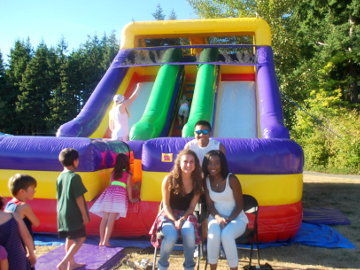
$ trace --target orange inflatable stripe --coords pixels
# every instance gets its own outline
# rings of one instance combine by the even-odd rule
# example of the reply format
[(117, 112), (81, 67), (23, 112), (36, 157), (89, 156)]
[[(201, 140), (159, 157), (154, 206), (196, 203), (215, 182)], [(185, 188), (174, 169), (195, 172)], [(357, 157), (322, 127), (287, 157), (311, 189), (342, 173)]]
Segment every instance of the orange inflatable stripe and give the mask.
[(255, 75), (254, 73), (251, 73), (247, 74), (221, 74), (221, 81), (255, 81)]

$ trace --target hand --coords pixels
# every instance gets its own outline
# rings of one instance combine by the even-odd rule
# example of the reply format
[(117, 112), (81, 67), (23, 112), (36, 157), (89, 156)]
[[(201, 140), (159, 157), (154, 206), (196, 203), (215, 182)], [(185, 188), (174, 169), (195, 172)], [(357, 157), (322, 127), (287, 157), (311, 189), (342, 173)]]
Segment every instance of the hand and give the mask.
[(225, 218), (220, 216), (221, 215), (215, 215), (215, 218), (217, 222), (222, 228), (226, 226), (228, 222), (226, 218), (225, 220)]
[(36, 259), (36, 255), (33, 253), (29, 254), (28, 252), (27, 257), (28, 261), (29, 260), (31, 267), (34, 267), (36, 263), (37, 257)]
[(174, 224), (176, 229), (181, 229), (182, 226), (185, 220), (185, 218), (183, 215), (182, 217), (175, 221)]

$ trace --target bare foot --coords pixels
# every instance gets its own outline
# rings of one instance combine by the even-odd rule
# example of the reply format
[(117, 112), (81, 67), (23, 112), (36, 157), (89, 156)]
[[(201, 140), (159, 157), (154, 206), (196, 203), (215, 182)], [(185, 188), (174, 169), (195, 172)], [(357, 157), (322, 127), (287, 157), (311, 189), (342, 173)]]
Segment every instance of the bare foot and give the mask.
[(67, 270), (67, 263), (63, 264), (65, 263), (61, 263), (57, 265), (57, 269), (60, 270)]
[(86, 264), (84, 263), (79, 263), (73, 262), (75, 263), (70, 264), (69, 270), (72, 270), (84, 267)]
[(109, 243), (105, 243), (104, 246), (109, 247), (111, 247), (111, 244)]

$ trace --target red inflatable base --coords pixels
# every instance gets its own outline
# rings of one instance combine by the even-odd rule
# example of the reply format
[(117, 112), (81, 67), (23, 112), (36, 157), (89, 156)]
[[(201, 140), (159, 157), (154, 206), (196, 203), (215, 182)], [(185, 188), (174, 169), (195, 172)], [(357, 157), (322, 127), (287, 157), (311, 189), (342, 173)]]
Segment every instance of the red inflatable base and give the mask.
[[(300, 227), (302, 219), (302, 204), (300, 202), (292, 204), (275, 206), (261, 206), (259, 210), (259, 217), (258, 221), (259, 227), (259, 240), (262, 242), (268, 242), (286, 240), (290, 238), (296, 234)], [(149, 202), (144, 201), (134, 204), (129, 204), (128, 216), (117, 220), (114, 227), (113, 236), (128, 237), (135, 237), (147, 235), (157, 214), (159, 202)], [(39, 227), (34, 228), (35, 232), (57, 233), (56, 206), (56, 200), (48, 199), (33, 199), (30, 203), (35, 213), (39, 217), (41, 224)], [(101, 218), (90, 213), (90, 222), (86, 227), (87, 235), (98, 235)], [(93, 203), (88, 203), (89, 209)]]

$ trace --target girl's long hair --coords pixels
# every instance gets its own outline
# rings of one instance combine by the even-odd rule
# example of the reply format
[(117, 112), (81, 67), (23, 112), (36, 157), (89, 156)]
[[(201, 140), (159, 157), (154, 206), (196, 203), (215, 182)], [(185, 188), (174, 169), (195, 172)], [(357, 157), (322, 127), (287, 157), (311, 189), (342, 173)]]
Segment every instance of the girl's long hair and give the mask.
[(129, 157), (126, 155), (122, 153), (121, 153), (117, 155), (114, 169), (113, 170), (113, 177), (114, 179), (118, 179), (122, 177), (123, 176), (123, 172), (125, 171), (129, 173), (130, 171), (130, 166)]
[(169, 190), (173, 192), (173, 193), (177, 195), (181, 194), (184, 195), (184, 189), (182, 180), (181, 167), (180, 168), (181, 157), (185, 155), (192, 155), (194, 158), (195, 164), (195, 168), (193, 172), (191, 173), (191, 177), (192, 181), (194, 194), (201, 193), (203, 192), (202, 177), (201, 169), (198, 157), (197, 156), (193, 151), (189, 149), (185, 149), (185, 150), (180, 151), (174, 163), (174, 164), (173, 168), (170, 173), (170, 177)]

